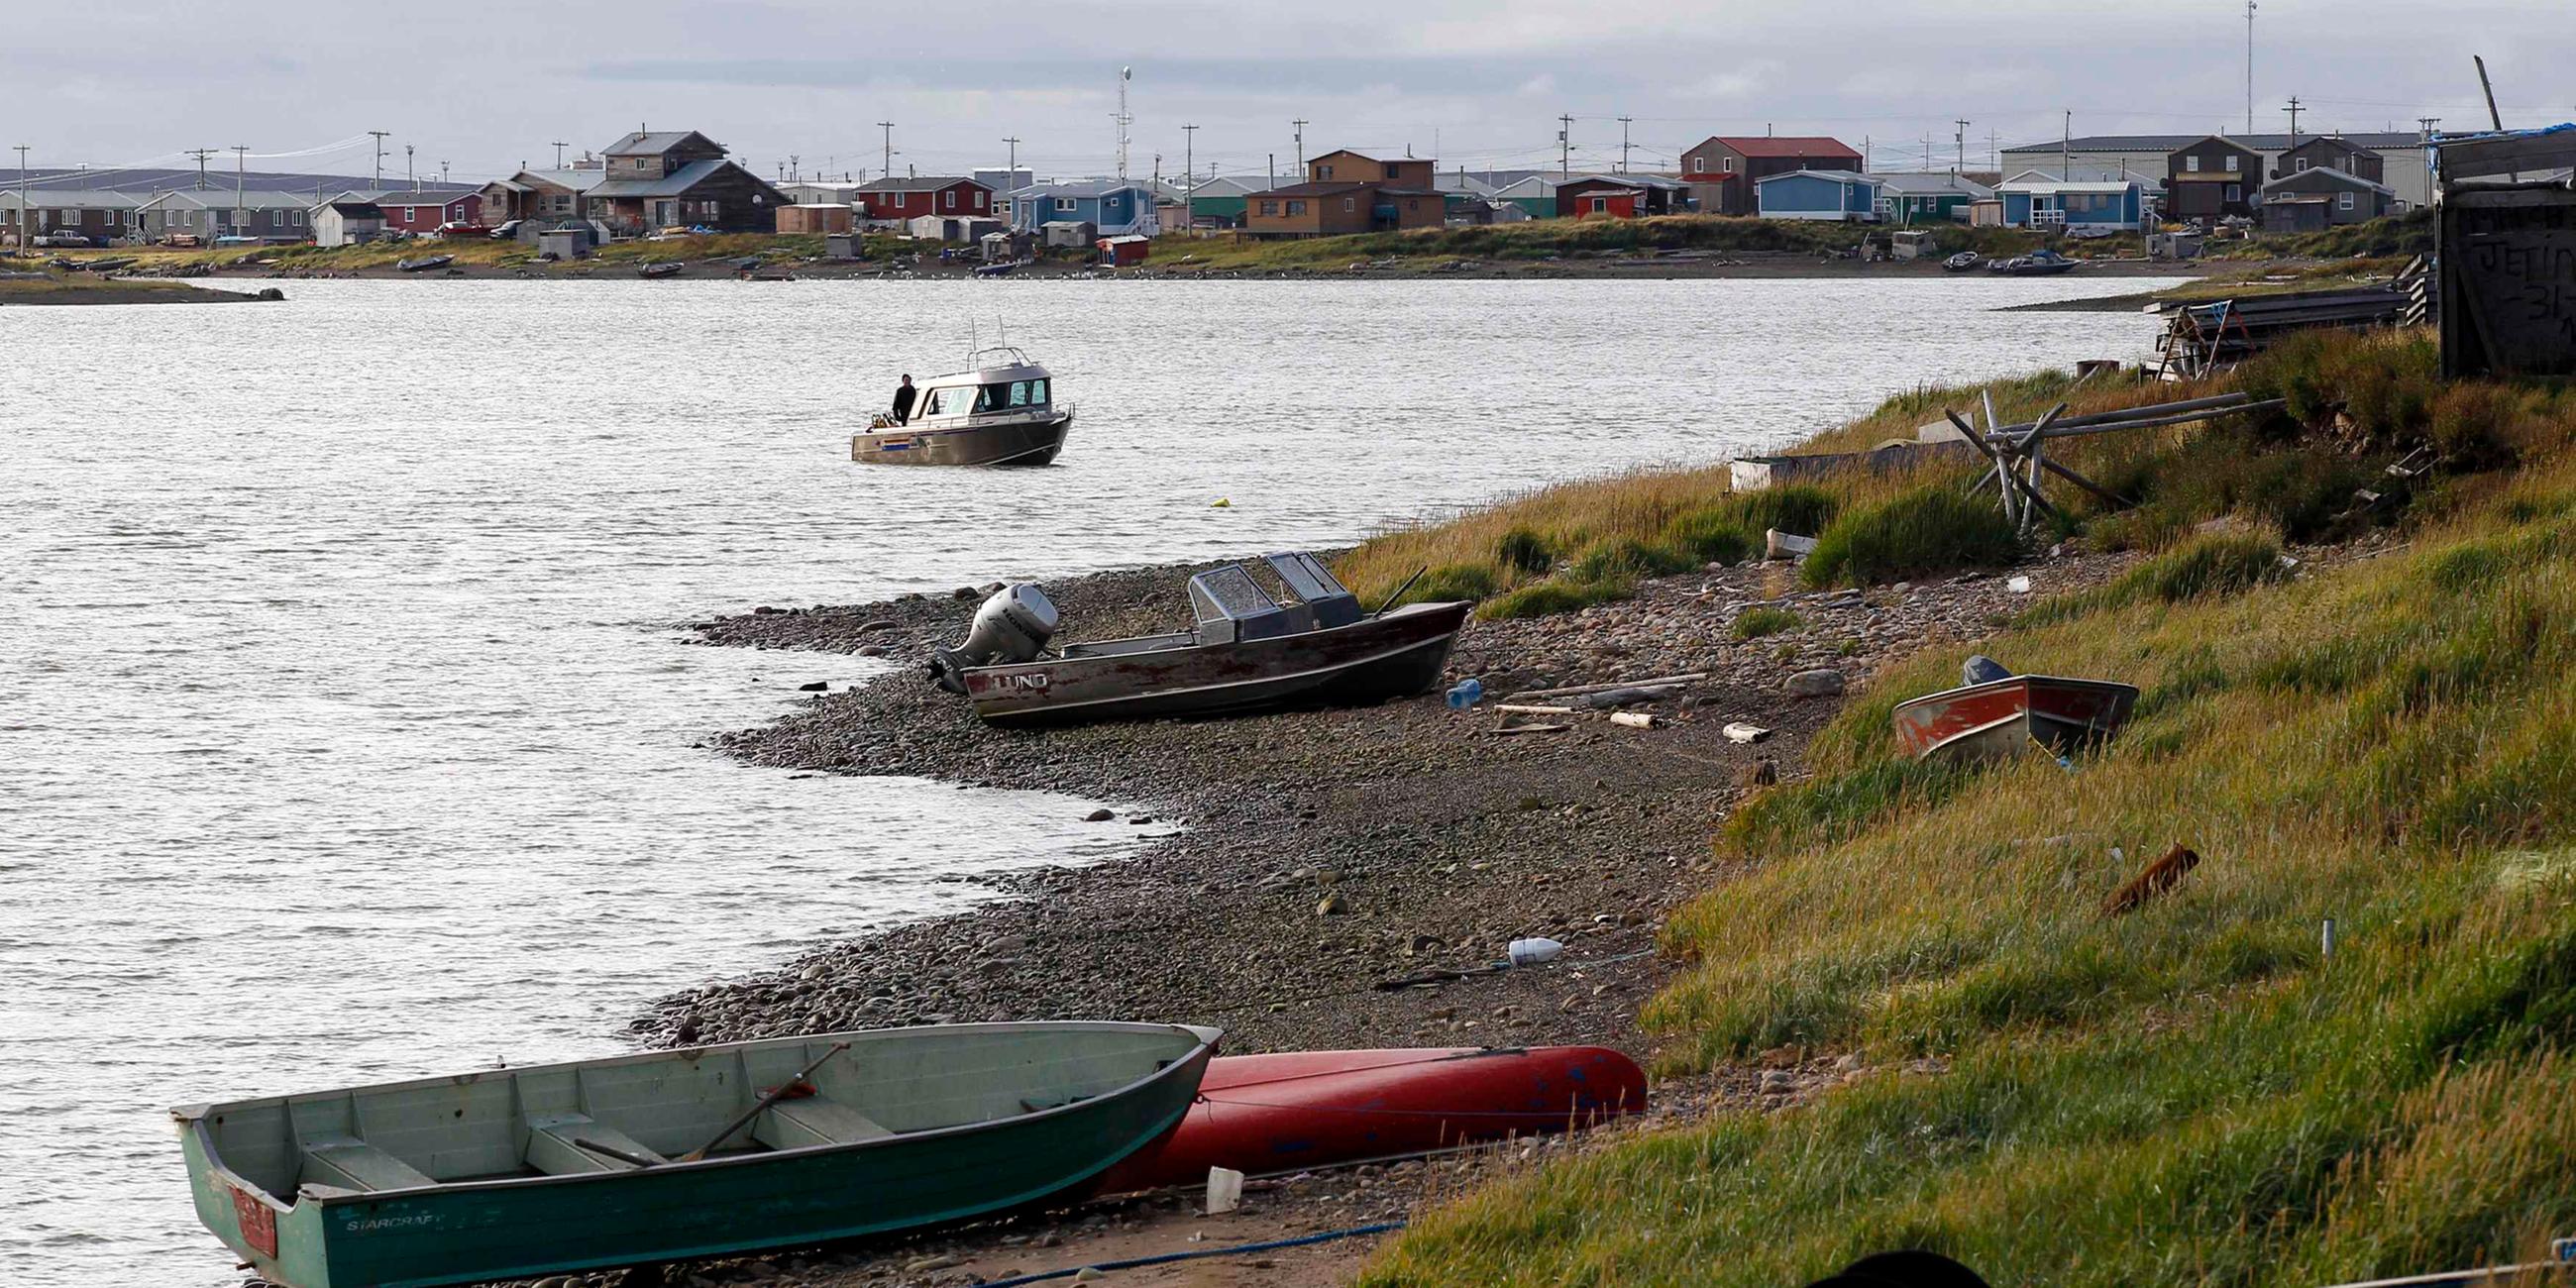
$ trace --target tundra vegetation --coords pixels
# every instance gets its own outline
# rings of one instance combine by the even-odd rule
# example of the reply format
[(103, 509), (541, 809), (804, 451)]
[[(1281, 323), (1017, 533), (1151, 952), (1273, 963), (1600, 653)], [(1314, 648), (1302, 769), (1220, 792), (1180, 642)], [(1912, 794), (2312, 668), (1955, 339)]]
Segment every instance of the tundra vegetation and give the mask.
[[(1805, 773), (1746, 800), (1713, 840), (1730, 878), (1678, 909), (1660, 939), (1678, 972), (1643, 1011), (1668, 1077), (1821, 1052), (1857, 1070), (1805, 1105), (1733, 1109), (1527, 1170), (1435, 1209), (1374, 1259), (1364, 1283), (1776, 1284), (1806, 1282), (1873, 1250), (1925, 1246), (1960, 1258), (1994, 1282), (2086, 1286), (2324, 1284), (2526, 1258), (2576, 1222), (2576, 697), (2576, 391), (2434, 378), (2424, 335), (2302, 337), (2228, 382), (2291, 402), (2287, 412), (2093, 444), (2084, 464), (2139, 504), (2074, 520), (2155, 553), (2113, 583), (2038, 606), (1985, 641), (1934, 647), (1873, 680), (1809, 746)], [(1952, 684), (1971, 647), (2028, 670), (2131, 681), (2144, 697), (2119, 739), (2067, 769), (2045, 757), (1968, 769), (1906, 760), (1888, 729), (1898, 700)], [(1524, 527), (1560, 550), (1667, 540), (1676, 516), (1727, 503), (1708, 475), (1662, 475), (1570, 485), (1352, 556), (1362, 574), (1432, 551), (1484, 567), (1495, 531)], [(2197, 868), (2123, 916), (2105, 916), (2104, 899), (2178, 842), (2202, 856)], [(2403, 538), (2291, 575), (2277, 543), (2333, 537), (2376, 523)], [(1937, 480), (1868, 478), (1824, 485), (1843, 517), (1900, 504)], [(1995, 389), (2010, 416), (2071, 396), (2052, 376)], [(2400, 486), (2378, 466), (2420, 446), (2439, 451), (2436, 470)], [(2215, 390), (2075, 390), (2088, 404)], [(1950, 396), (1924, 395), (1881, 410), (1881, 429)], [(2397, 496), (2355, 507), (2356, 478)]]

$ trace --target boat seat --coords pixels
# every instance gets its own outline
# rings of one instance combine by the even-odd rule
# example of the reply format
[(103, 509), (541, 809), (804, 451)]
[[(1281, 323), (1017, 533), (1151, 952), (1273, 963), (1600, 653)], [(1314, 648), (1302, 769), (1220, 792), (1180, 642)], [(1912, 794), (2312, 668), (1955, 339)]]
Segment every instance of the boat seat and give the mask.
[(887, 1137), (896, 1134), (843, 1103), (818, 1095), (780, 1101), (761, 1114), (753, 1129), (754, 1139), (775, 1149), (788, 1149), (830, 1144), (845, 1144)]
[(303, 1161), (303, 1182), (356, 1191), (394, 1190), (434, 1185), (438, 1182), (390, 1154), (354, 1136), (337, 1134), (308, 1137), (301, 1142)]
[[(549, 1175), (575, 1175), (636, 1170), (640, 1167), (669, 1160), (614, 1128), (581, 1114), (532, 1115), (527, 1122), (529, 1134), (524, 1160), (534, 1169)], [(614, 1153), (582, 1148), (581, 1141), (600, 1146)]]

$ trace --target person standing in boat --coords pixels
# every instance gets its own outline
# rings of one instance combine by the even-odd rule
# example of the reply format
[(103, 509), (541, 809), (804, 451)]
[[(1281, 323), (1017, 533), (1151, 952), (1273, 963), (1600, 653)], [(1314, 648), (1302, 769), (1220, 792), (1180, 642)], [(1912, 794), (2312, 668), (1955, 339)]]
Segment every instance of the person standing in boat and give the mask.
[(906, 374), (901, 377), (901, 381), (893, 399), (892, 408), (892, 417), (895, 424), (903, 425), (908, 423), (910, 413), (916, 400), (917, 393), (910, 375)]

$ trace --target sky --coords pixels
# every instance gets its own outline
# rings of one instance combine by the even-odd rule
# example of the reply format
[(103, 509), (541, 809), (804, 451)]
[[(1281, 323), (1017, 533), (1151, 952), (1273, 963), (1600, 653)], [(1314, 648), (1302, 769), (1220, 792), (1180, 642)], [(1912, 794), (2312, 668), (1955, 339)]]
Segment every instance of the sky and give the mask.
[[(1656, 170), (1709, 134), (1829, 134), (1869, 151), (1874, 167), (1983, 165), (1989, 149), (2074, 134), (2244, 130), (2247, 24), (2242, 0), (2172, 0), (2127, 4), (1878, 0), (1865, 4), (1522, 0), (1098, 1), (991, 6), (672, 0), (430, 3), (284, 7), (227, 0), (123, 0), (108, 8), (23, 1), (0, 48), (0, 149), (26, 143), (30, 166), (180, 164), (184, 149), (247, 147), (250, 168), (368, 174), (385, 130), (385, 171), (478, 182), (603, 147), (636, 126), (704, 131), (765, 177), (879, 173), (890, 132), (893, 169), (933, 175), (1018, 162), (1048, 178), (1113, 172), (1120, 68), (1130, 68), (1128, 172), (1263, 174), (1332, 148), (1440, 158), (1443, 170), (1557, 166), (1565, 128), (1576, 170), (1616, 165)], [(2426, 114), (2457, 130), (2485, 123), (2471, 54), (2485, 54), (2507, 126), (2576, 119), (2576, 27), (2563, 0), (2503, 0), (2437, 5), (2389, 0), (2261, 0), (2254, 28), (2255, 129), (2281, 131), (2296, 94), (2302, 131), (2409, 129)]]

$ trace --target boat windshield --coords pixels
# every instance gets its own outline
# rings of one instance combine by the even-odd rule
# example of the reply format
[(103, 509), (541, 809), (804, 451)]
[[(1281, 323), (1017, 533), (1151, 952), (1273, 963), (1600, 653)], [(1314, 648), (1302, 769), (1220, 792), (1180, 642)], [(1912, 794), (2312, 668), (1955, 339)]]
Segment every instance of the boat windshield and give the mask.
[(1040, 378), (975, 385), (946, 386), (931, 390), (928, 416), (952, 416), (998, 412), (1047, 406), (1049, 398), (1049, 378)]

